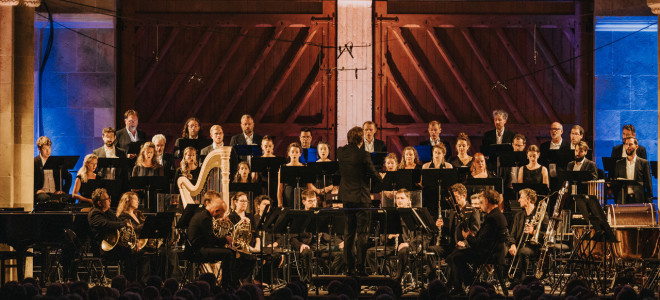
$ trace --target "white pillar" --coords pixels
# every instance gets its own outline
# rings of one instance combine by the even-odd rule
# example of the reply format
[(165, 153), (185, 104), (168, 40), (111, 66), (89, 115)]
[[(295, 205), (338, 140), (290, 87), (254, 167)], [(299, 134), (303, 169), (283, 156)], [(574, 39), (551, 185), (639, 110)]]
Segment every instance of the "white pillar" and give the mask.
[[(337, 146), (342, 146), (347, 143), (346, 134), (352, 126), (361, 126), (363, 122), (372, 119), (373, 103), (373, 74), (372, 51), (373, 38), (372, 29), (372, 10), (373, 4), (372, 0), (337, 0), (337, 47), (341, 49), (336, 51), (337, 61)], [(352, 50), (344, 46), (350, 47), (351, 43), (353, 46)]]

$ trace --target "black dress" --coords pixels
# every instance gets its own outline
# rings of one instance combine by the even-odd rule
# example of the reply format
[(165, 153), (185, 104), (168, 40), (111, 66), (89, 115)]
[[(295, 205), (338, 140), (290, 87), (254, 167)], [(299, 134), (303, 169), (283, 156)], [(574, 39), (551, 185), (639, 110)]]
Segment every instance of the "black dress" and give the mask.
[(532, 170), (529, 170), (526, 165), (522, 170), (523, 170), (523, 178), (522, 183), (529, 184), (537, 184), (543, 183), (543, 178), (542, 171), (543, 167), (540, 167), (536, 169)]
[(164, 176), (164, 168), (161, 166), (157, 167), (159, 168), (147, 167), (135, 165), (132, 172), (132, 177), (149, 176)]
[(463, 164), (461, 160), (457, 157), (459, 156), (453, 156), (455, 157), (451, 157), (448, 162), (455, 168), (462, 167), (471, 167), (473, 159), (473, 157), (467, 164)]
[(84, 197), (90, 199), (94, 190), (99, 186), (95, 183), (97, 179), (88, 179), (86, 183), (83, 181), (80, 175), (79, 174), (76, 178), (80, 181), (81, 185), (79, 190), (79, 194)]

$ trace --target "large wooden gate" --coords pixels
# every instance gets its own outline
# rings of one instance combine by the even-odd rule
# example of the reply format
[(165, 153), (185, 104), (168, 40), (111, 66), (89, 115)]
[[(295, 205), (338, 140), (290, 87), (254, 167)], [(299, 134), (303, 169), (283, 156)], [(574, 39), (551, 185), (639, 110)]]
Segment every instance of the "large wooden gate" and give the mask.
[(125, 17), (118, 20), (120, 46), (117, 114), (119, 125), (125, 109), (136, 109), (140, 114), (140, 126), (149, 134), (163, 133), (167, 136), (170, 149), (175, 138), (179, 137), (185, 120), (190, 117), (198, 117), (203, 124), (203, 133), (206, 137), (211, 124), (222, 124), (227, 144), (231, 135), (240, 133), (240, 119), (243, 114), (251, 114), (255, 120), (257, 133), (276, 136), (276, 153), (281, 155), (288, 142), (296, 140), (301, 127), (308, 126), (313, 128), (315, 142), (322, 139), (335, 144), (335, 84), (330, 72), (336, 64), (333, 46), (335, 42), (334, 18), (335, 2), (307, 1), (173, 1), (127, 0), (120, 2), (120, 12)]
[[(505, 2), (501, 1), (377, 1), (375, 8), (375, 56), (374, 120), (382, 127), (380, 133), (392, 150), (398, 150), (407, 145), (416, 145), (427, 136), (427, 122), (438, 119), (442, 124), (442, 135), (453, 144), (458, 133), (464, 132), (471, 136), (474, 150), (478, 149), (484, 132), (493, 128), (491, 111), (504, 108), (509, 114), (508, 127), (527, 136), (529, 144), (537, 144), (549, 137), (549, 123), (559, 121), (570, 131), (570, 125), (579, 124), (585, 128), (588, 142), (592, 140), (593, 116), (592, 8), (582, 2), (536, 1)], [(569, 138), (565, 129), (564, 139)]]

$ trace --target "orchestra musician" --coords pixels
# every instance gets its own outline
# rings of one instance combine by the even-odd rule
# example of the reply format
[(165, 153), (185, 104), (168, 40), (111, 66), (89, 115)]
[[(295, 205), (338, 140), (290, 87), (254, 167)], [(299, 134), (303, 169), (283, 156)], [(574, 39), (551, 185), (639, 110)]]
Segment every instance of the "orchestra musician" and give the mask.
[(89, 154), (84, 157), (83, 165), (78, 172), (76, 178), (74, 185), (72, 196), (75, 199), (79, 201), (79, 203), (85, 203), (92, 204), (91, 196), (93, 191), (93, 185), (89, 180), (96, 180), (96, 175), (95, 171), (97, 166), (98, 159), (96, 155), (92, 154)]
[(344, 255), (349, 275), (365, 275), (365, 263), (367, 235), (370, 219), (370, 211), (361, 209), (371, 207), (371, 202), (369, 184), (369, 178), (376, 183), (381, 183), (382, 179), (377, 173), (367, 152), (360, 149), (364, 141), (362, 128), (354, 127), (347, 132), (348, 144), (339, 148), (337, 152), (341, 177), (339, 189), (339, 197), (342, 201), (345, 208), (351, 209), (346, 212), (347, 223), (345, 227), (344, 242)]
[[(468, 205), (467, 196), (467, 190), (465, 186), (459, 182), (450, 187), (449, 192), (451, 192), (456, 202), (455, 209), (450, 209), (447, 218), (447, 222), (441, 218), (436, 219), (436, 226), (442, 230), (442, 234), (447, 236), (446, 244), (434, 245), (429, 246), (429, 249), (441, 257), (445, 257), (452, 252), (459, 241), (466, 241), (462, 234), (462, 230), (467, 227), (472, 232), (477, 232), (481, 225), (481, 214), (479, 209), (474, 209)], [(465, 219), (459, 218), (459, 215), (464, 215)]]
[(634, 137), (628, 137), (625, 141), (624, 147), (625, 146), (627, 157), (619, 160), (616, 162), (614, 178), (621, 178), (638, 181), (638, 185), (630, 185), (624, 188), (623, 194), (622, 196), (620, 190), (614, 191), (617, 195), (616, 199), (620, 201), (624, 201), (619, 203), (645, 203), (649, 202), (653, 195), (650, 171), (650, 166), (647, 160), (637, 156), (636, 151), (638, 147), (638, 140)]
[(598, 173), (596, 163), (586, 158), (586, 156), (589, 150), (589, 147), (587, 143), (582, 141), (575, 147), (574, 154), (575, 152), (574, 161), (568, 162), (567, 169), (569, 171), (588, 171), (591, 175), (591, 180), (598, 180)]
[[(612, 148), (611, 155), (610, 157), (614, 158), (616, 160), (627, 157), (628, 156), (625, 147), (625, 140), (629, 137), (636, 137), (636, 131), (634, 125), (630, 124), (625, 124), (622, 129), (622, 134), (623, 144), (618, 145)], [(638, 145), (636, 152), (636, 156), (647, 160), (647, 155), (645, 147)]]
[(182, 131), (182, 136), (175, 141), (174, 150), (174, 158), (182, 158), (182, 152), (181, 154), (180, 144), (182, 140), (189, 139), (201, 139), (200, 131), (201, 129), (201, 124), (199, 120), (194, 117), (190, 117), (192, 118), (188, 118), (184, 124)]
[[(256, 245), (260, 243), (259, 237), (255, 234), (256, 224), (256, 220), (254, 214), (247, 212), (249, 202), (247, 194), (243, 192), (236, 192), (231, 199), (231, 211), (227, 217), (235, 227), (240, 221), (249, 222), (252, 237), (250, 241), (248, 241), (248, 251), (251, 253), (257, 250)], [(255, 256), (242, 254), (236, 259), (233, 273), (234, 271), (234, 278), (244, 282), (252, 273), (256, 260)]]
[(66, 196), (71, 186), (72, 181), (72, 177), (68, 170), (62, 170), (60, 179), (60, 171), (56, 169), (43, 169), (51, 155), (51, 148), (52, 142), (48, 137), (42, 136), (37, 141), (37, 146), (39, 150), (39, 155), (34, 158), (34, 204), (43, 203), (48, 201), (55, 196), (59, 198), (67, 198)]
[[(536, 191), (526, 188), (519, 191), (519, 197), (518, 201), (522, 210), (515, 214), (511, 228), (511, 235), (508, 244), (508, 253), (514, 258), (517, 252), (520, 260), (518, 267), (520, 270), (513, 275), (519, 280), (525, 277), (532, 258), (538, 255), (538, 244), (536, 247), (528, 242), (536, 233), (536, 224), (531, 223), (537, 211), (536, 205), (537, 201), (537, 196)], [(528, 234), (528, 239), (522, 242), (522, 246), (519, 250), (517, 248), (523, 233)], [(547, 225), (549, 219), (546, 212), (542, 221), (543, 226)], [(543, 241), (543, 237), (539, 235), (539, 241)], [(542, 227), (542, 232), (545, 227)]]
[(441, 140), (440, 137), (441, 131), (442, 133), (441, 123), (435, 120), (429, 122), (428, 127), (429, 139), (421, 142), (420, 145), (434, 146), (440, 144), (444, 144), (446, 151), (445, 159), (449, 159), (452, 155), (450, 144), (446, 141)]
[[(130, 223), (135, 231), (137, 238), (142, 230), (146, 217), (138, 208), (140, 201), (136, 193), (131, 191), (127, 191), (121, 197), (117, 209), (116, 216), (121, 221)], [(149, 259), (138, 252), (133, 254), (135, 257), (136, 264), (126, 266), (125, 271), (128, 277), (136, 278), (145, 283), (150, 275), (150, 270)], [(140, 249), (134, 249), (133, 252)]]
[[(105, 189), (99, 188), (92, 193), (92, 199), (94, 207), (88, 214), (88, 221), (92, 236), (92, 252), (101, 257), (117, 260), (124, 266), (133, 266), (137, 265), (136, 255), (130, 249), (119, 244), (106, 253), (101, 246), (103, 239), (109, 236), (116, 235), (122, 227), (126, 226), (132, 228), (133, 226), (131, 222), (119, 219), (114, 211), (110, 207), (110, 197)], [(129, 281), (134, 281), (138, 280), (136, 272), (128, 272), (124, 274)], [(121, 268), (127, 270), (127, 268)]]
[(519, 168), (518, 175), (518, 182), (522, 183), (531, 184), (536, 184), (540, 183), (544, 184), (549, 187), (549, 180), (548, 171), (546, 167), (539, 164), (538, 161), (540, 153), (539, 148), (535, 145), (530, 145), (527, 150), (527, 157), (529, 162), (525, 167)]
[[(416, 252), (422, 241), (420, 236), (416, 236), (413, 231), (409, 230), (404, 222), (402, 222), (402, 234), (388, 234), (386, 242), (391, 239), (399, 242), (395, 242), (397, 259), (396, 268), (392, 275), (395, 281), (400, 281), (406, 269), (409, 265), (409, 254), (411, 251)], [(397, 208), (411, 208), (411, 193), (405, 189), (400, 189), (395, 192), (395, 202)], [(378, 248), (382, 247), (375, 247), (368, 250), (368, 264), (371, 270), (373, 271), (377, 269), (377, 256), (386, 255)], [(388, 251), (387, 255), (391, 255), (394, 251), (394, 247), (388, 247)]]
[[(129, 150), (129, 145), (133, 142), (142, 142), (147, 140), (146, 135), (144, 132), (137, 129), (138, 125), (138, 115), (137, 111), (133, 110), (127, 110), (124, 114), (125, 127), (116, 132), (116, 144), (118, 147), (127, 151)], [(133, 159), (137, 156), (134, 154), (128, 154), (127, 157)]]
[[(328, 258), (328, 248), (332, 242), (333, 248), (331, 251), (336, 252), (335, 258), (340, 258), (339, 251), (342, 251), (344, 243), (337, 237), (324, 232), (316, 233), (316, 240), (313, 233), (308, 232), (304, 232), (299, 234), (293, 234), (290, 239), (290, 243), (295, 253), (300, 256), (302, 264), (301, 280), (310, 280), (312, 269), (312, 259), (314, 255), (321, 257)], [(313, 210), (318, 208), (318, 199), (316, 193), (309, 189), (302, 192), (304, 210)], [(333, 274), (338, 271), (331, 267)], [(336, 261), (332, 266), (336, 266), (340, 261)]]
[(454, 156), (449, 159), (449, 163), (453, 165), (455, 168), (462, 167), (471, 167), (473, 159), (474, 158), (467, 153), (470, 148), (471, 144), (470, 140), (467, 134), (462, 132), (458, 134), (456, 144), (457, 156)]
[(163, 176), (165, 175), (163, 167), (158, 161), (156, 154), (156, 149), (155, 145), (151, 142), (145, 142), (142, 146), (135, 165), (132, 171), (132, 177), (149, 176)]
[(370, 153), (377, 152), (387, 152), (386, 145), (384, 141), (374, 138), (377, 131), (377, 127), (375, 122), (371, 121), (367, 121), (363, 123), (364, 140), (362, 148), (360, 148)]
[(470, 283), (473, 279), (474, 275), (468, 266), (468, 263), (475, 264), (481, 264), (493, 259), (498, 259), (494, 263), (501, 265), (505, 264), (504, 257), (508, 235), (507, 222), (505, 217), (499, 208), (501, 198), (499, 193), (494, 190), (485, 190), (479, 196), (481, 209), (486, 215), (479, 231), (475, 233), (467, 230), (462, 230), (462, 236), (467, 240), (457, 242), (456, 249), (446, 258), (451, 270), (448, 284), (452, 290), (452, 294), (464, 293), (462, 285)]
[(232, 241), (231, 236), (218, 237), (213, 234), (213, 218), (223, 218), (227, 209), (227, 204), (222, 200), (222, 196), (216, 191), (210, 190), (205, 193), (203, 197), (203, 203), (207, 203), (204, 209), (197, 211), (190, 221), (187, 231), (188, 237), (193, 255), (204, 260), (218, 260), (222, 261), (222, 276), (221, 283), (224, 288), (237, 288), (237, 281), (234, 281), (233, 276), (234, 252), (227, 247), (231, 245)]

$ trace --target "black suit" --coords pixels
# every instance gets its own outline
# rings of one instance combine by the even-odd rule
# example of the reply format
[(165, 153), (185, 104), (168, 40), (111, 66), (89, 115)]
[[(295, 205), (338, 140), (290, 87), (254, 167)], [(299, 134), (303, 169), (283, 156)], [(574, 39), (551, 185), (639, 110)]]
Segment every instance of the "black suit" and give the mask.
[[(574, 155), (574, 150), (570, 150), (570, 140), (567, 141), (563, 139), (559, 149), (561, 155), (559, 158), (560, 161), (552, 162), (555, 163), (558, 170), (564, 170), (563, 168)], [(550, 147), (551, 141), (546, 141), (540, 145), (540, 152), (539, 163), (549, 168), (550, 161), (548, 160), (549, 156)]]
[[(98, 148), (93, 151), (93, 154), (100, 158), (106, 158), (106, 154), (104, 148), (106, 146), (101, 146), (103, 147)], [(119, 158), (127, 158), (127, 155), (125, 150), (121, 148), (117, 147), (115, 147), (115, 155)]]
[[(247, 143), (244, 135), (242, 132), (238, 134), (233, 136), (232, 135), (230, 142), (230, 146), (241, 145), (247, 145)], [(253, 133), (253, 144), (257, 145), (261, 145), (262, 137), (263, 136), (258, 135), (255, 133)]]
[[(482, 142), (482, 150), (485, 146), (489, 146), (497, 143), (496, 129), (494, 129), (484, 133), (484, 136)], [(514, 131), (509, 130), (505, 127), (504, 130), (502, 138), (502, 144), (513, 143), (513, 139), (515, 135)]]
[[(120, 130), (116, 132), (116, 138), (115, 145), (118, 147), (127, 151), (129, 150), (129, 146), (132, 141), (126, 128), (125, 127)], [(146, 135), (143, 131), (137, 130), (137, 142), (145, 142), (146, 140)]]
[(230, 249), (225, 248), (227, 241), (226, 237), (219, 238), (214, 235), (213, 230), (213, 221), (210, 213), (207, 209), (203, 209), (196, 212), (190, 221), (187, 231), (188, 237), (193, 255), (204, 260), (222, 260), (222, 281), (223, 285), (233, 285), (232, 277), (233, 253)]
[[(617, 160), (621, 158), (626, 156), (623, 156), (623, 143), (612, 148), (611, 157)], [(640, 157), (644, 159), (647, 159), (647, 155), (645, 147), (639, 145), (636, 151), (637, 158), (638, 157)]]
[[(634, 180), (641, 184), (632, 186), (634, 197), (636, 203), (648, 203), (653, 195), (652, 185), (649, 162), (645, 159), (638, 157), (636, 159), (634, 170)], [(616, 162), (615, 171), (615, 178), (627, 178), (626, 174), (627, 174), (626, 170), (627, 158), (623, 158)], [(617, 195), (616, 199), (623, 199), (620, 190), (614, 191)], [(626, 200), (626, 203), (630, 203), (630, 200)], [(623, 190), (627, 190), (625, 186)]]
[[(591, 173), (591, 180), (597, 180), (598, 178), (598, 173), (596, 164), (592, 161), (585, 158), (581, 166), (580, 167), (579, 171), (587, 171)], [(572, 161), (568, 163), (566, 170), (569, 171), (573, 171), (573, 169), (576, 163), (575, 161)]]
[[(387, 150), (385, 142), (381, 140), (377, 139), (374, 138), (373, 145), (374, 143), (374, 152), (387, 152)], [(365, 144), (364, 142), (360, 148), (360, 149), (365, 150)]]
[(467, 263), (474, 263), (478, 264), (486, 262), (490, 259), (496, 264), (505, 265), (506, 243), (509, 239), (506, 217), (502, 213), (497, 207), (487, 214), (479, 230), (475, 236), (468, 236), (466, 239), (470, 247), (462, 249), (457, 248), (446, 258), (451, 269), (450, 284), (456, 287), (463, 283), (469, 283), (472, 279), (472, 275), (469, 270)]
[[(452, 156), (452, 149), (450, 145), (447, 141), (440, 139), (440, 141), (444, 144), (446, 151), (445, 157), (445, 161), (448, 161)], [(431, 146), (431, 143), (430, 138), (421, 142), (419, 145), (422, 145)]]
[[(369, 179), (373, 180), (374, 183), (379, 184), (383, 181), (375, 169), (368, 153), (360, 149), (354, 144), (350, 144), (340, 147), (337, 151), (337, 155), (341, 177), (339, 189), (339, 197), (342, 201), (345, 208), (367, 208), (371, 206), (370, 200)], [(370, 216), (369, 211), (363, 210), (352, 210), (347, 213), (347, 223), (344, 238), (345, 242), (344, 249), (345, 259), (350, 274), (356, 266), (359, 271), (365, 270), (364, 267), (366, 252), (367, 232), (370, 221)], [(355, 242), (355, 254), (352, 247)]]

